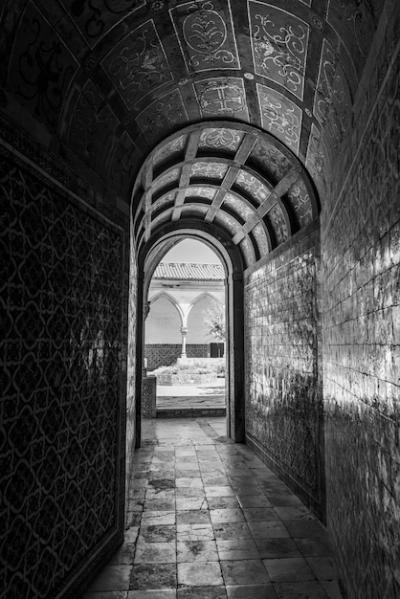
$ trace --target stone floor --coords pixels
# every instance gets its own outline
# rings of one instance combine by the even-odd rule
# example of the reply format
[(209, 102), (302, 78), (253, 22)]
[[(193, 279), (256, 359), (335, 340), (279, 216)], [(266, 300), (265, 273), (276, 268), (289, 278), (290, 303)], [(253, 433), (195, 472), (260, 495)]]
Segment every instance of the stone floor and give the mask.
[(225, 418), (200, 418), (175, 420), (151, 420), (144, 423), (143, 448), (136, 452), (136, 488), (130, 500), (129, 515), (132, 526), (126, 531), (125, 543), (90, 588), (84, 599), (341, 599), (329, 542), (324, 528), (276, 476), (244, 445), (230, 443), (225, 437)]

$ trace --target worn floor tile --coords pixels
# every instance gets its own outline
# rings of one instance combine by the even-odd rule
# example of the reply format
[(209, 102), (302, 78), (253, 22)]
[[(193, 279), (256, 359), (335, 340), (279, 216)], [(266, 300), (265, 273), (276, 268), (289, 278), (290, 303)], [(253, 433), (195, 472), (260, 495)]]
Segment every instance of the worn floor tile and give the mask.
[(307, 562), (304, 558), (283, 558), (281, 559), (269, 559), (263, 560), (264, 565), (266, 568), (272, 582), (289, 582), (314, 580), (315, 576)]
[(220, 563), (218, 561), (212, 562), (199, 562), (184, 563), (178, 563), (178, 586), (223, 586)]
[(257, 559), (258, 560), (243, 560), (221, 561), (221, 565), (224, 579), (226, 585), (248, 585), (261, 584), (269, 582), (269, 578), (265, 568), (261, 560)]
[(266, 584), (264, 585), (253, 585), (249, 586), (243, 585), (239, 585), (227, 586), (227, 591), (228, 599), (278, 599), (272, 584)]
[(244, 445), (225, 442), (225, 419), (183, 419), (179, 420), (151, 420), (143, 422), (143, 447), (134, 454), (136, 469), (133, 493), (128, 499), (127, 522), (129, 527), (125, 534), (125, 542), (86, 594), (85, 599), (341, 599), (335, 565), (330, 555), (331, 550), (324, 527), (271, 471)]

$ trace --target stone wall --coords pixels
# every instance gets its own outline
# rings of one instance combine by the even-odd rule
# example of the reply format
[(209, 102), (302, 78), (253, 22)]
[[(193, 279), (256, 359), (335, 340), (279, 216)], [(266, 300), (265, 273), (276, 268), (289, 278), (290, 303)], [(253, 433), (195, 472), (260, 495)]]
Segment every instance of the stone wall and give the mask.
[(124, 238), (122, 230), (115, 226), (9, 151), (0, 149), (1, 211), (0, 244), (1, 248), (0, 307), (2, 315), (0, 340), (1, 404), (0, 434), (2, 454), (0, 470), (1, 499), (0, 526), (2, 591), (9, 598), (34, 597), (47, 598), (77, 596), (86, 578), (99, 562), (109, 556), (122, 540), (123, 524), (123, 413), (124, 397), (123, 288)]
[(273, 254), (262, 266), (247, 278), (245, 289), (246, 320), (245, 329), (246, 389), (246, 436), (248, 441), (303, 499), (312, 508), (320, 515), (323, 511), (323, 467), (322, 400), (320, 390), (318, 366), (318, 336), (316, 299), (319, 240), (317, 231), (311, 230), (295, 238), (292, 244)]
[(400, 441), (400, 382), (399, 375), (400, 353), (400, 179), (399, 147), (400, 139), (400, 49), (398, 38), (400, 27), (400, 11), (397, 4), (397, 20), (393, 16), (387, 20), (388, 31), (381, 31), (380, 44), (371, 56), (365, 78), (368, 85), (363, 92), (364, 110), (360, 112), (353, 138), (357, 143), (350, 153), (352, 162), (337, 179), (345, 184), (335, 197), (331, 197), (329, 209), (322, 213), (322, 251), (324, 280), (323, 319), (324, 393), (326, 417), (327, 522), (335, 542), (343, 580), (351, 599), (380, 599), (400, 596)]
[[(162, 366), (168, 366), (174, 364), (181, 355), (182, 349), (182, 344), (145, 344), (145, 358), (147, 358), (147, 370), (150, 371)], [(187, 357), (194, 358), (199, 357), (207, 357), (209, 354), (209, 344), (187, 344), (186, 349)]]

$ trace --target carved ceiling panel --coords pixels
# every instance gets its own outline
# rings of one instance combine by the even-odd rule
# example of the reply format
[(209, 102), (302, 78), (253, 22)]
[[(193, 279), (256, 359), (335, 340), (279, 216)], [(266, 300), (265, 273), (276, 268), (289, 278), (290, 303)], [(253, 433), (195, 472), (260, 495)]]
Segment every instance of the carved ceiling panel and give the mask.
[[(244, 262), (249, 266), (288, 239), (294, 233), (310, 224), (318, 215), (318, 206), (311, 182), (305, 170), (296, 157), (272, 136), (248, 125), (225, 121), (220, 123), (219, 127), (213, 127), (213, 122), (207, 122), (185, 128), (158, 145), (146, 160), (141, 169), (134, 194), (135, 200), (134, 213), (138, 214), (136, 228), (136, 241), (139, 247), (148, 240), (159, 227), (182, 218), (196, 218), (200, 222), (213, 223), (224, 230), (241, 249)], [(263, 159), (269, 168), (273, 162), (272, 172), (267, 172)], [(154, 169), (155, 159), (158, 163)]]
[[(0, 108), (35, 136), (39, 130), (31, 125), (34, 118), (46, 132), (46, 143), (62, 151), (80, 175), (93, 172), (93, 181), (98, 181), (129, 203), (138, 167), (158, 143), (192, 123), (210, 119), (214, 122), (202, 130), (195, 150), (199, 153), (233, 157), (241, 146), (244, 134), (241, 125), (247, 123), (271, 134), (283, 145), (257, 140), (257, 147), (250, 149), (249, 166), (256, 166), (272, 185), (281, 179), (288, 167), (286, 149), (293, 151), (308, 169), (321, 196), (326, 193), (331, 167), (350, 127), (354, 97), (383, 8), (381, 0), (136, 0), (3, 0), (0, 10), (0, 83), (4, 91)], [(154, 167), (185, 152), (187, 140), (174, 138), (175, 151), (162, 147), (154, 158)], [(237, 123), (236, 127), (218, 125), (217, 119), (230, 119)], [(18, 119), (19, 108), (30, 118)]]

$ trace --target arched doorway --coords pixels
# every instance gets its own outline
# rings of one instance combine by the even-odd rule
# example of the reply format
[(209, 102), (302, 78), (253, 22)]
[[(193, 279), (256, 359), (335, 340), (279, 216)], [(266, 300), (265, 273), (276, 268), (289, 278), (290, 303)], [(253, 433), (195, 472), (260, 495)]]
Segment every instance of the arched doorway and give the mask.
[[(229, 242), (222, 230), (211, 225), (200, 227), (199, 223), (194, 220), (181, 220), (177, 227), (165, 226), (156, 231), (154, 239), (144, 246), (138, 257), (138, 281), (143, 282), (138, 288), (138, 313), (143, 317), (138, 319), (137, 336), (137, 365), (142, 364), (144, 340), (143, 336), (145, 308), (148, 289), (154, 270), (161, 259), (172, 245), (188, 237), (202, 241), (211, 247), (216, 253), (224, 266), (226, 277), (226, 321), (229, 332), (226, 345), (227, 367), (226, 388), (227, 422), (227, 435), (236, 442), (242, 442), (244, 438), (244, 357), (243, 334), (243, 287), (242, 283), (243, 263), (239, 252)], [(141, 440), (141, 405), (140, 401), (143, 373), (141, 368), (137, 368), (136, 393), (138, 400), (136, 404), (136, 447), (140, 446)]]

